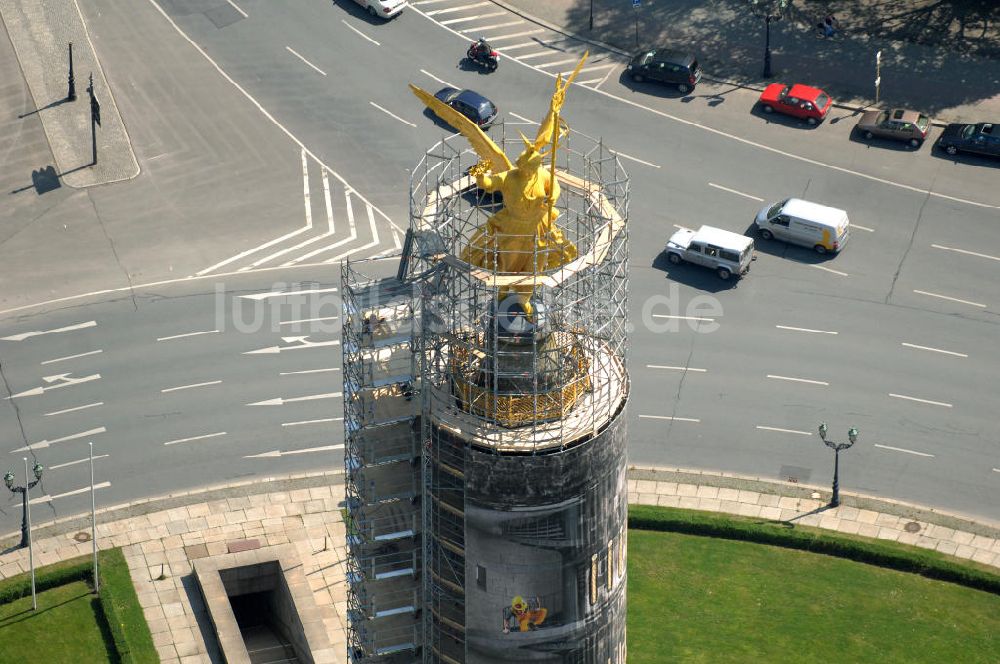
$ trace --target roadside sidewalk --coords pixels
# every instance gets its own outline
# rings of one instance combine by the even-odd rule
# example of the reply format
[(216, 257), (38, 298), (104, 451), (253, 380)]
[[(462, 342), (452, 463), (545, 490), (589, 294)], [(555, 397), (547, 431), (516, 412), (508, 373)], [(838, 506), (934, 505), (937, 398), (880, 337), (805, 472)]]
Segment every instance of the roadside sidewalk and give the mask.
[(841, 22), (847, 36), (841, 42), (815, 37), (813, 18), (794, 8), (784, 20), (771, 23), (772, 79), (763, 79), (764, 20), (753, 17), (744, 1), (736, 0), (643, 0), (637, 10), (621, 0), (593, 0), (593, 30), (590, 29), (590, 3), (579, 0), (493, 0), (493, 2), (547, 27), (630, 54), (642, 48), (668, 46), (697, 53), (707, 80), (760, 90), (770, 82), (801, 82), (816, 85), (830, 92), (838, 104), (854, 109), (874, 105), (875, 53), (882, 50), (880, 106), (904, 106), (930, 114), (938, 123), (1000, 121), (1000, 61), (964, 55), (936, 47), (867, 37), (859, 26), (842, 17)]
[[(163, 664), (208, 664), (221, 659), (206, 608), (192, 573), (194, 561), (238, 549), (289, 544), (295, 546), (338, 662), (346, 662), (346, 536), (340, 511), (344, 493), (342, 472), (326, 472), (256, 480), (139, 501), (99, 510), (99, 548), (122, 546), (137, 593)], [(675, 469), (631, 467), (628, 482), (630, 502), (713, 511), (812, 526), (911, 544), (1000, 568), (1000, 524), (977, 521), (916, 506), (844, 492), (839, 508), (820, 511), (830, 497), (822, 489), (729, 474)], [(38, 567), (91, 553), (89, 514), (62, 519), (33, 528), (35, 562)], [(0, 579), (28, 571), (27, 549), (6, 550), (0, 556)], [(9, 533), (1, 539), (6, 546), (16, 544), (18, 533)]]

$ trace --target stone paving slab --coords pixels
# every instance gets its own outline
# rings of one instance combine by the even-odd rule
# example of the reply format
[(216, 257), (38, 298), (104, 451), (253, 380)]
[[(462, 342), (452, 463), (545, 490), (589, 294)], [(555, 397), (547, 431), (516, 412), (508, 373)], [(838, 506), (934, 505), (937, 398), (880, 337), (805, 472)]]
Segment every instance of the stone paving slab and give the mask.
[[(128, 135), (78, 6), (75, 0), (0, 0), (0, 16), (6, 27), (48, 141), (61, 182), (72, 187), (85, 187), (130, 179), (138, 175), (139, 169)], [(86, 90), (91, 72), (96, 96), (100, 104), (101, 125), (96, 129), (98, 161), (92, 166), (92, 143), (90, 103)], [(68, 101), (68, 45), (73, 42), (76, 101)]]

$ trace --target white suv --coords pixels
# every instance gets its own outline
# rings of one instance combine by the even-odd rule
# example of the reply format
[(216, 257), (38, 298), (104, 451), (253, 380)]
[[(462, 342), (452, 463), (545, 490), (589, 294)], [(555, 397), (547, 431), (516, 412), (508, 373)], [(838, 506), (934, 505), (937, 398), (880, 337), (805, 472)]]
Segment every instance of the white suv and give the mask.
[(750, 262), (755, 259), (753, 239), (736, 233), (708, 226), (703, 226), (697, 230), (683, 229), (676, 232), (667, 243), (665, 250), (668, 260), (674, 265), (685, 261), (713, 269), (721, 279), (728, 280), (734, 275), (741, 276), (750, 270)]

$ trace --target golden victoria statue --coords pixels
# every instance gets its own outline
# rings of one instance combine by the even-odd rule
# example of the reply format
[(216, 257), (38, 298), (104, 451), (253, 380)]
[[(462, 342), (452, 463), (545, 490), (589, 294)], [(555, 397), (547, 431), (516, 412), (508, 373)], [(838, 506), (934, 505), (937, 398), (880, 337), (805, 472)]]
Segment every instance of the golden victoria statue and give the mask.
[[(502, 150), (472, 121), (417, 86), (410, 84), (411, 89), (431, 110), (465, 136), (481, 159), (469, 172), (475, 176), (477, 186), (488, 192), (502, 192), (503, 208), (488, 219), (486, 224), (478, 229), (460, 257), (470, 264), (502, 273), (531, 275), (560, 267), (576, 258), (577, 250), (574, 244), (565, 238), (555, 222), (559, 212), (553, 208), (561, 192), (555, 176), (555, 155), (560, 139), (568, 134), (569, 128), (559, 116), (567, 88), (574, 80), (588, 56), (587, 52), (564, 83), (561, 73), (557, 78), (547, 115), (541, 123), (534, 142), (521, 135), (525, 148), (513, 165)], [(499, 295), (501, 300), (513, 291), (517, 293), (525, 313), (531, 314), (531, 286), (515, 286), (501, 290)], [(550, 157), (550, 168), (542, 165), (546, 157)]]

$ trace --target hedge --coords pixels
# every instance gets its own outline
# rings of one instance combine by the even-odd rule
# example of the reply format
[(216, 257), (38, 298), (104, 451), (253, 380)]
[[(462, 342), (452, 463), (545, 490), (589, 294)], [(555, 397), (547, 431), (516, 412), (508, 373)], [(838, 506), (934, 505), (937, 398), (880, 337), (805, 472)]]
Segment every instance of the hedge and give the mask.
[(859, 537), (850, 537), (783, 522), (753, 520), (724, 515), (673, 508), (642, 505), (629, 506), (628, 526), (633, 529), (670, 532), (760, 543), (833, 556), (944, 581), (1000, 595), (1000, 575), (949, 558), (938, 552), (900, 544)]

